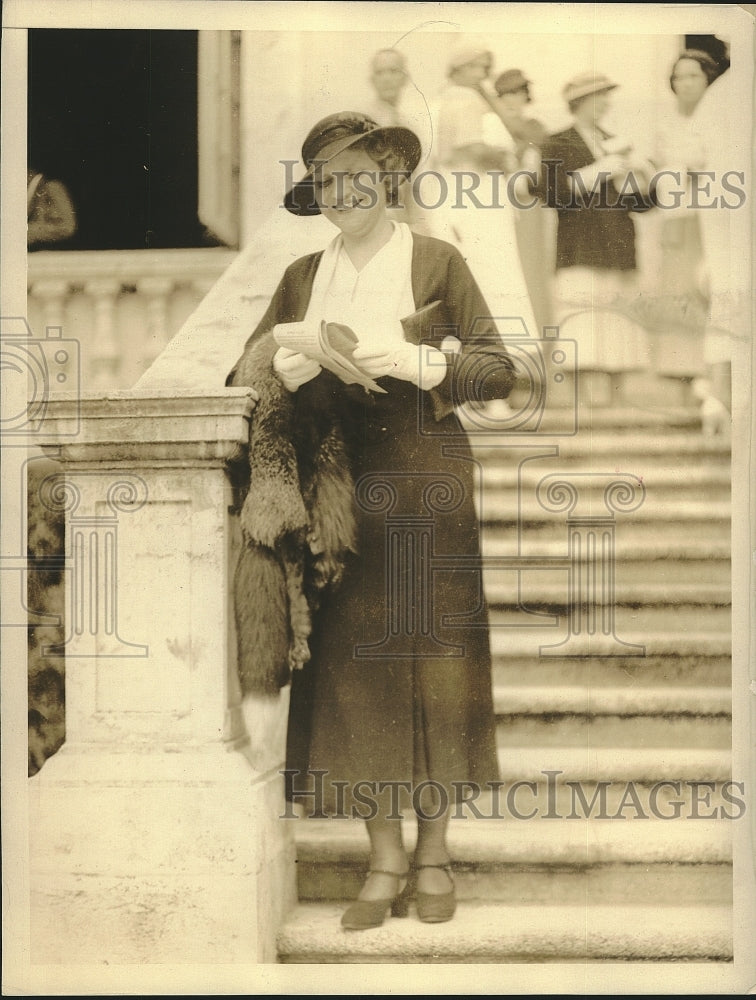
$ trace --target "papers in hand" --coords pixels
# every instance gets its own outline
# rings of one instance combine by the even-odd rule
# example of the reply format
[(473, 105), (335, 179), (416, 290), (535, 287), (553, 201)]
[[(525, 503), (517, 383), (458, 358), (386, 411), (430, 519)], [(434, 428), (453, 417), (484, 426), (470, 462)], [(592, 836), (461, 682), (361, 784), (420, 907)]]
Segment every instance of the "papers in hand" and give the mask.
[(341, 324), (322, 321), (319, 325), (310, 323), (299, 322), (275, 325), (273, 332), (276, 342), (281, 346), (303, 354), (319, 362), (322, 366), (336, 375), (346, 384), (359, 384), (374, 392), (383, 393), (387, 392), (353, 362), (352, 355), (358, 343), (357, 337), (350, 328)]

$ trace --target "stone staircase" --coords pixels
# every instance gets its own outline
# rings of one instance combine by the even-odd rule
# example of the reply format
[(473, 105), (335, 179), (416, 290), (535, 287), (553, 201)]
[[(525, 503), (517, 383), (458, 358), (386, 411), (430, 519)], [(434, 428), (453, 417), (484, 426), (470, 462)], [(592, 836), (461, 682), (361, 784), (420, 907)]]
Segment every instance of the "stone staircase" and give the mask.
[[(730, 455), (725, 440), (702, 437), (695, 409), (656, 407), (648, 410), (607, 408), (581, 411), (579, 434), (565, 435), (570, 415), (557, 409), (547, 414), (538, 436), (511, 438), (522, 452), (507, 451), (508, 440), (482, 435), (474, 441), (482, 472), (480, 515), (484, 527), (485, 585), (491, 612), (494, 693), (502, 787), (498, 799), (487, 793), (460, 810), (449, 826), (459, 905), (454, 921), (439, 925), (420, 924), (411, 906), (409, 920), (387, 918), (383, 927), (359, 934), (343, 932), (338, 921), (346, 901), (355, 897), (365, 873), (368, 840), (361, 822), (296, 820), (299, 904), (279, 933), (279, 961), (286, 963), (655, 962), (729, 962), (732, 958), (731, 819), (739, 816), (738, 791), (731, 788), (730, 611)], [(584, 511), (603, 513), (601, 488), (588, 473), (630, 473), (644, 483), (645, 499), (636, 511), (616, 514), (615, 636), (627, 644), (626, 655), (601, 656), (616, 642), (586, 627), (570, 637), (569, 656), (558, 648), (570, 631), (566, 514), (549, 512), (534, 496), (540, 479), (550, 474), (578, 477)], [(412, 849), (413, 823), (406, 821), (406, 841)]]

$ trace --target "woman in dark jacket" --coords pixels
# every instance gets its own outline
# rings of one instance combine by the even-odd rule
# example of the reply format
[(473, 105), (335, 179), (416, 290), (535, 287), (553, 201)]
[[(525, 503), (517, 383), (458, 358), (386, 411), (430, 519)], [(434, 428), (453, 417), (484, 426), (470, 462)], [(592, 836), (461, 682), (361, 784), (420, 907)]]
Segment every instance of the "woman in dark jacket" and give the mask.
[[(402, 916), (414, 884), (420, 920), (450, 920), (456, 906), (445, 837), (450, 808), (471, 786), (498, 780), (487, 612), (482, 592), (478, 524), (475, 505), (476, 467), (454, 406), (508, 395), (514, 370), (479, 290), (460, 254), (446, 242), (416, 235), (385, 213), (419, 160), (420, 144), (414, 133), (402, 127), (380, 127), (364, 114), (341, 112), (316, 124), (302, 146), (307, 175), (286, 195), (285, 208), (299, 216), (323, 213), (340, 231), (325, 251), (304, 257), (287, 268), (268, 309), (228, 381), (254, 387), (259, 397), (251, 434), (252, 478), (241, 516), (245, 544), (235, 584), (243, 686), (250, 645), (245, 619), (260, 613), (260, 585), (250, 594), (256, 568), (273, 552), (282, 568), (288, 602), (288, 663), (293, 669), (287, 744), (287, 797), (310, 804), (318, 814), (365, 818), (371, 847), (370, 872), (360, 895), (341, 920), (348, 930), (381, 925), (388, 910)], [(346, 384), (306, 351), (278, 346), (275, 338), (294, 331), (313, 339), (323, 320), (342, 337), (357, 336), (351, 360), (372, 385)], [(413, 881), (403, 845), (400, 811), (409, 802), (419, 818)], [(277, 530), (270, 530), (270, 510), (282, 508), (278, 482), (287, 490)], [(289, 504), (293, 482), (300, 493)]]
[[(550, 136), (543, 145), (540, 193), (546, 204), (557, 211), (556, 270), (554, 293), (554, 319), (561, 325), (569, 315), (624, 304), (636, 295), (637, 271), (634, 214), (653, 207), (647, 191), (653, 167), (634, 152), (631, 141), (610, 134), (601, 124), (610, 107), (610, 93), (618, 86), (604, 75), (588, 72), (576, 76), (565, 85), (563, 93), (574, 120), (572, 127)], [(624, 326), (615, 332), (595, 322), (584, 327), (584, 337), (577, 336), (581, 371), (592, 370), (615, 372), (647, 367), (647, 346), (639, 328), (637, 341), (628, 337)]]

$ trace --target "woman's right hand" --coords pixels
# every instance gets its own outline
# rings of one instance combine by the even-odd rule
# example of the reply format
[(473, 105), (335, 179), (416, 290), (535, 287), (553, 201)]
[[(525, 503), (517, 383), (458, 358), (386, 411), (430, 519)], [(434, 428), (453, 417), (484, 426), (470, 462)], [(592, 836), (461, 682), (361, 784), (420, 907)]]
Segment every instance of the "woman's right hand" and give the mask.
[(316, 361), (300, 352), (296, 352), (280, 346), (273, 358), (273, 368), (286, 389), (292, 393), (296, 391), (303, 385), (317, 376), (323, 367)]

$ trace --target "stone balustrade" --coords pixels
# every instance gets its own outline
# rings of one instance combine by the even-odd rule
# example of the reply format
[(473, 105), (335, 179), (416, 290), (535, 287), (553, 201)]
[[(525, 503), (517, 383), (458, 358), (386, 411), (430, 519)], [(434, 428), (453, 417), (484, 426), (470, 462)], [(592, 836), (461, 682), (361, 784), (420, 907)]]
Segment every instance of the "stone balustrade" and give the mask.
[(41, 251), (28, 255), (28, 319), (34, 333), (43, 337), (45, 328), (61, 328), (65, 337), (79, 341), (81, 368), (79, 374), (81, 388), (90, 391), (129, 388), (144, 373), (195, 309), (236, 256), (236, 251), (221, 247), (193, 249), (85, 251)]
[(240, 537), (226, 465), (245, 453), (253, 402), (249, 390), (219, 388), (193, 392), (129, 391), (57, 395), (49, 400), (39, 441), (63, 465), (41, 485), (42, 501), (66, 514), (66, 571), (72, 579), (66, 603), (66, 743), (30, 782), (31, 936), (47, 963), (162, 963), (169, 962), (251, 963), (276, 961), (275, 934), (294, 899), (295, 869), (290, 825), (279, 822), (283, 798), (282, 760), (287, 696), (242, 700), (237, 677), (231, 583)]

